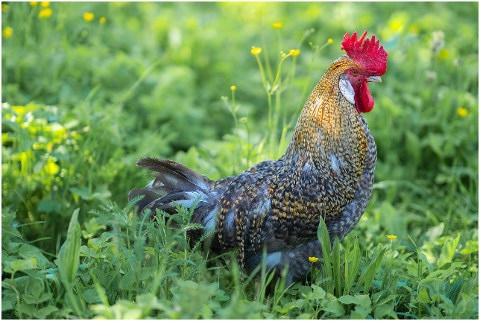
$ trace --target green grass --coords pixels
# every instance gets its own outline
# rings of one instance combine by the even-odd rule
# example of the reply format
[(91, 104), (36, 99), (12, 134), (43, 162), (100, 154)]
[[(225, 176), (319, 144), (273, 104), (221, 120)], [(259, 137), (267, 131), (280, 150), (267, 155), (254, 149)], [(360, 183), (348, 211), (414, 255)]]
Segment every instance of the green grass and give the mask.
[[(10, 3), (2, 11), (2, 318), (375, 318), (478, 319), (478, 3), (50, 3), (51, 17), (39, 19), (40, 4)], [(389, 54), (388, 70), (381, 83), (369, 86), (376, 103), (373, 111), (365, 116), (377, 144), (378, 156), (372, 200), (357, 227), (340, 243), (336, 241), (322, 260), (322, 268), (311, 273), (304, 282), (286, 288), (282, 280), (275, 284), (262, 266), (258, 288), (247, 274), (242, 278), (233, 253), (217, 257), (205, 257), (200, 244), (190, 245), (187, 234), (191, 212), (182, 208), (166, 223), (161, 214), (154, 219), (134, 216), (126, 199), (129, 189), (147, 184), (144, 173), (133, 165), (142, 156), (166, 157), (182, 163), (214, 179), (238, 173), (259, 161), (278, 157), (285, 150), (304, 100), (331, 62), (341, 55), (340, 42), (343, 33), (366, 30), (378, 36)], [(318, 233), (324, 249), (330, 249), (330, 240), (322, 223)], [(249, 53), (253, 46), (263, 48), (258, 57)], [(288, 56), (290, 48), (302, 50), (299, 56)], [(82, 19), (86, 11), (95, 15), (92, 21)], [(280, 30), (271, 27), (275, 21), (284, 23)], [(179, 229), (168, 227), (175, 221)], [(386, 235), (398, 236), (391, 241)]]

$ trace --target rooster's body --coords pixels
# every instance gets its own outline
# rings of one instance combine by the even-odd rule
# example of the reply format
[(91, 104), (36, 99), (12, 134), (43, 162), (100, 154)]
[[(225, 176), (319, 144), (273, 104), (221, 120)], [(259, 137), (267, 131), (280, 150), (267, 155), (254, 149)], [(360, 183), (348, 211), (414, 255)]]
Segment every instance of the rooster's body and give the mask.
[[(150, 209), (154, 212), (158, 209), (168, 212), (175, 212), (175, 203), (188, 207), (197, 204), (191, 221), (215, 230), (210, 241), (210, 249), (217, 254), (238, 248), (238, 262), (250, 272), (261, 262), (264, 248), (267, 254), (266, 261), (267, 269), (274, 268), (278, 274), (288, 263), (287, 284), (305, 277), (312, 265), (308, 257), (322, 257), (321, 246), (317, 238), (319, 219), (323, 217), (332, 240), (337, 236), (340, 240), (353, 229), (364, 212), (371, 195), (376, 161), (376, 145), (365, 120), (359, 112), (369, 112), (373, 106), (373, 100), (367, 88), (367, 81), (380, 81), (379, 76), (386, 72), (386, 53), (373, 38), (362, 43), (366, 33), (357, 41), (355, 32), (351, 38), (346, 35), (342, 47), (350, 55), (341, 57), (332, 64), (310, 95), (302, 111), (294, 131), (292, 140), (285, 153), (280, 159), (262, 162), (237, 176), (214, 181), (180, 164), (164, 159), (142, 158), (136, 164), (156, 172), (154, 180), (144, 189), (133, 189), (129, 195), (130, 199), (139, 195), (146, 195), (138, 204), (140, 210)], [(204, 231), (194, 231), (190, 236), (194, 242), (200, 238)]]

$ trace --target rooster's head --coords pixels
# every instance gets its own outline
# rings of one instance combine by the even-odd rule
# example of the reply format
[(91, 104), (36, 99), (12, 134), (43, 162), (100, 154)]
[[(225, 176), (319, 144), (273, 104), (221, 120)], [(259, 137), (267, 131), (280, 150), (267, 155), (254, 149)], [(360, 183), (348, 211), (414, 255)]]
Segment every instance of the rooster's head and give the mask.
[(370, 93), (368, 86), (368, 82), (381, 82), (380, 76), (386, 72), (387, 66), (387, 59), (388, 55), (383, 46), (379, 46), (379, 40), (376, 41), (374, 34), (371, 39), (365, 37), (367, 33), (366, 30), (358, 40), (356, 31), (351, 36), (347, 33), (345, 34), (341, 49), (346, 51), (348, 56), (355, 62), (363, 68), (353, 68), (347, 71), (350, 81), (355, 93), (355, 101), (358, 112), (368, 112), (373, 109), (374, 101)]

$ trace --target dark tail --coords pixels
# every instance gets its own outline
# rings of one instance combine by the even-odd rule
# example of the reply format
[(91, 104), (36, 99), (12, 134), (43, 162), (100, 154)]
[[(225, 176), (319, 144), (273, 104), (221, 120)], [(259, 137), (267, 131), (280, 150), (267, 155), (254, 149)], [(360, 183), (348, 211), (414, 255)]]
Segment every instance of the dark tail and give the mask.
[(138, 160), (136, 165), (155, 172), (149, 175), (155, 177), (144, 189), (133, 188), (128, 195), (129, 200), (140, 195), (144, 195), (143, 199), (137, 202), (139, 212), (149, 209), (155, 212), (155, 208), (167, 212), (175, 212), (175, 202), (180, 205), (190, 208), (197, 200), (196, 208), (206, 205), (208, 198), (208, 194), (211, 188), (213, 181), (207, 177), (196, 172), (186, 166), (166, 159), (159, 159), (146, 157)]
[[(213, 181), (208, 178), (181, 164), (166, 159), (148, 158), (142, 158), (137, 161), (137, 166), (142, 167), (155, 172), (149, 175), (156, 177), (143, 189), (133, 188), (130, 192), (128, 196), (130, 200), (139, 195), (144, 195), (143, 199), (139, 200), (137, 203), (139, 213), (150, 209), (153, 216), (157, 209), (174, 215), (177, 212), (175, 204), (182, 205), (190, 209), (195, 204), (191, 223), (198, 223), (204, 226), (204, 229), (193, 229), (189, 231), (190, 241), (192, 245), (203, 239), (205, 230), (211, 231), (216, 227), (216, 217), (220, 210), (220, 199), (222, 191), (225, 189), (225, 184), (230, 180), (226, 179), (219, 181)], [(218, 241), (215, 236), (202, 245), (210, 248), (210, 244), (216, 248)]]

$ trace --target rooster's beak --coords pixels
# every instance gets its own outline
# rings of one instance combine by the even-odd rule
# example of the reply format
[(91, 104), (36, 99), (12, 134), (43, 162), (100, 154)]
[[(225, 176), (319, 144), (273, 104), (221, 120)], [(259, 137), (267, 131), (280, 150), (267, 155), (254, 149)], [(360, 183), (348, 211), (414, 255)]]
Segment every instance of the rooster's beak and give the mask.
[(368, 82), (375, 82), (382, 83), (382, 81), (381, 77), (377, 76), (371, 76), (366, 78)]

